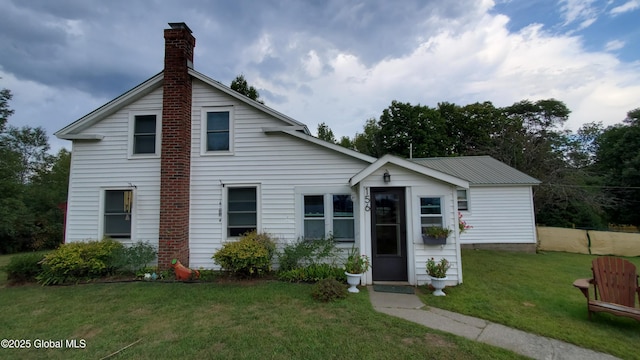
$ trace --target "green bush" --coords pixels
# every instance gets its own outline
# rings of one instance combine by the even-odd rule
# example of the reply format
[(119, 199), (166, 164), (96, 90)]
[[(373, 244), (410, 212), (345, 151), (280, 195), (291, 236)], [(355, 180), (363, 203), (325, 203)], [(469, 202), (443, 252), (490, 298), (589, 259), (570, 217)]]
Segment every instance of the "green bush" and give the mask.
[(11, 283), (15, 283), (32, 282), (36, 280), (36, 276), (39, 275), (42, 270), (41, 262), (47, 253), (48, 252), (37, 252), (18, 254), (11, 257), (9, 263), (3, 268), (7, 273), (7, 280)]
[(37, 280), (44, 285), (57, 284), (101, 277), (112, 273), (116, 270), (115, 261), (118, 253), (122, 250), (123, 246), (120, 242), (110, 239), (105, 239), (101, 241), (77, 242), (64, 244), (59, 247), (53, 252), (46, 255), (42, 262), (43, 271), (37, 276)]
[(312, 290), (312, 294), (313, 298), (319, 301), (326, 302), (334, 301), (338, 299), (342, 299), (347, 297), (348, 293), (346, 286), (334, 279), (324, 279), (315, 284)]
[(137, 274), (141, 272), (144, 274), (142, 270), (149, 266), (149, 264), (156, 260), (157, 256), (157, 251), (155, 247), (147, 242), (138, 241), (138, 242), (129, 246), (124, 246), (114, 254), (114, 265), (118, 270)]
[(317, 282), (321, 280), (331, 278), (340, 281), (346, 281), (346, 276), (344, 273), (344, 269), (324, 263), (314, 264), (306, 266), (278, 272), (278, 277), (280, 281), (297, 282)]
[(212, 256), (213, 260), (225, 270), (230, 271), (237, 275), (252, 277), (253, 276), (259, 276), (271, 271), (271, 263), (275, 250), (275, 243), (268, 234), (259, 234), (254, 231), (244, 235), (237, 241), (224, 244), (223, 247)]
[(282, 252), (278, 254), (279, 270), (284, 271), (319, 263), (333, 262), (340, 251), (335, 246), (335, 242), (333, 236), (325, 239), (321, 239), (309, 240), (301, 238), (295, 242), (287, 245), (283, 248)]

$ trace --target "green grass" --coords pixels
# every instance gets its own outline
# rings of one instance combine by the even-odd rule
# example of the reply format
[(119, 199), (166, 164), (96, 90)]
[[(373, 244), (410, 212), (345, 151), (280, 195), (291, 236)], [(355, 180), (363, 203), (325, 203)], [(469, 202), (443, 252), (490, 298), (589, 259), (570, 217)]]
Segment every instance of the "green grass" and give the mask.
[(312, 285), (262, 280), (251, 282), (196, 283), (192, 284), (143, 282), (42, 287), (37, 285), (0, 288), (2, 311), (0, 327), (3, 338), (20, 339), (82, 339), (86, 341), (86, 349), (0, 349), (0, 358), (29, 359), (100, 359), (140, 340), (116, 355), (112, 359), (187, 359), (202, 358), (247, 359), (324, 359), (355, 358), (378, 359), (511, 359), (520, 357), (508, 351), (433, 330), (377, 312), (372, 307), (366, 290), (335, 303), (318, 303), (311, 298)]
[[(462, 250), (464, 284), (446, 289), (447, 296), (440, 298), (433, 296), (425, 290), (422, 300), (428, 305), (481, 318), (530, 332), (557, 339), (627, 359), (640, 359), (640, 354), (637, 347), (640, 342), (640, 322), (627, 318), (597, 312), (590, 322), (587, 317), (586, 301), (581, 292), (571, 285), (576, 278), (591, 278), (591, 261), (595, 256), (554, 252), (532, 254), (491, 251)], [(627, 258), (640, 269), (640, 258)]]

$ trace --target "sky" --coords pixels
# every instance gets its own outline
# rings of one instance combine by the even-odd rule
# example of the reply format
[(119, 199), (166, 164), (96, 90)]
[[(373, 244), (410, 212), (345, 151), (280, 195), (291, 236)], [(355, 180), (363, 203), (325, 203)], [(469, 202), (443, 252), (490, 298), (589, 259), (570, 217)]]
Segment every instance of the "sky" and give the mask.
[(564, 128), (575, 131), (584, 123), (601, 122), (606, 126), (622, 122), (628, 111), (640, 107), (640, 0), (411, 0), (389, 1), (361, 0), (263, 0), (187, 1), (135, 0), (0, 0), (0, 87), (11, 90), (13, 97), (9, 105), (16, 112), (9, 119), (10, 126), (43, 126), (48, 133), (53, 151), (72, 147), (69, 141), (56, 139), (52, 134), (163, 70), (164, 32), (170, 22), (186, 22), (196, 39), (194, 69), (228, 86), (240, 73), (258, 90), (266, 105), (307, 125), (315, 135), (318, 123), (326, 123), (338, 138), (361, 132), (367, 119), (378, 118), (393, 100), (436, 107), (441, 101), (461, 105), (489, 101), (496, 106), (507, 106), (522, 100), (556, 99), (564, 102), (572, 112)]

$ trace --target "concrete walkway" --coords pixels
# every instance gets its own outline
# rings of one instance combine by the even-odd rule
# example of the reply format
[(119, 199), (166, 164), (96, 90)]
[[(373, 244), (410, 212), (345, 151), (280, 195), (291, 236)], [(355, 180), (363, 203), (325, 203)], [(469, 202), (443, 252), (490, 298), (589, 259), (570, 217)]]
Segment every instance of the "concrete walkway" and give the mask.
[(368, 290), (374, 309), (380, 312), (410, 321), (435, 329), (461, 336), (473, 340), (504, 348), (535, 359), (567, 359), (586, 360), (617, 359), (616, 357), (586, 349), (564, 342), (528, 333), (484, 320), (439, 309), (431, 307), (425, 307), (417, 295), (379, 292), (374, 291), (372, 286), (368, 286)]

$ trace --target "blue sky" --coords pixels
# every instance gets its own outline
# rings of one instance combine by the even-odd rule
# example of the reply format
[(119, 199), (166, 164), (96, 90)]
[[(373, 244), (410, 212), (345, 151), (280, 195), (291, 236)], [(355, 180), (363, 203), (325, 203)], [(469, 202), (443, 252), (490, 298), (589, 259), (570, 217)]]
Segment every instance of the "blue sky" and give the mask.
[[(572, 112), (566, 128), (575, 130), (585, 123), (600, 121), (607, 125), (622, 122), (627, 112), (640, 106), (640, 0), (550, 0), (370, 1), (333, 0), (321, 1), (277, 0), (197, 1), (180, 2), (129, 0), (94, 1), (78, 0), (0, 0), (0, 88), (9, 88), (15, 96), (10, 105), (16, 111), (8, 122), (13, 125), (43, 126), (49, 135), (163, 70), (163, 32), (169, 22), (186, 22), (197, 39), (194, 64), (197, 70), (227, 85), (240, 73), (259, 90), (267, 105), (304, 123), (315, 133), (318, 123), (326, 122), (337, 136), (354, 136), (369, 118), (378, 118), (392, 100), (432, 106), (445, 101), (461, 105), (488, 100), (501, 107), (521, 100), (555, 98), (565, 102)], [(71, 143), (50, 137), (53, 150)]]

